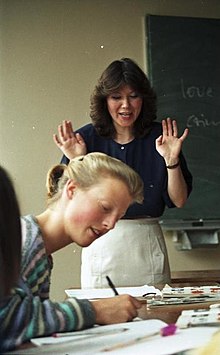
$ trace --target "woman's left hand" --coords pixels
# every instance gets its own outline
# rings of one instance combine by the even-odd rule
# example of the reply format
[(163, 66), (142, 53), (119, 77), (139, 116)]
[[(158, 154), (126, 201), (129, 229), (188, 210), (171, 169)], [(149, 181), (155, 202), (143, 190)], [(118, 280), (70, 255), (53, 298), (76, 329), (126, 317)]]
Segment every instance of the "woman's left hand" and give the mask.
[(166, 165), (171, 165), (176, 164), (179, 160), (179, 156), (182, 146), (183, 141), (185, 140), (188, 135), (189, 130), (186, 128), (183, 133), (179, 138), (178, 135), (178, 130), (176, 121), (169, 118), (162, 120), (162, 135), (157, 138), (156, 141), (156, 148), (159, 153), (164, 159), (166, 163)]

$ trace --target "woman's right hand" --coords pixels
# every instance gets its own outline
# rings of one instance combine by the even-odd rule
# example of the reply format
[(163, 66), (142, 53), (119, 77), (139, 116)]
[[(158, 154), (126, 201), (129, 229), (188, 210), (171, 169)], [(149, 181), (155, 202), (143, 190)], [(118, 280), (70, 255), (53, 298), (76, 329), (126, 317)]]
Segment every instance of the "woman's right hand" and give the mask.
[(70, 160), (78, 156), (85, 155), (87, 152), (87, 148), (84, 140), (80, 134), (78, 133), (74, 133), (71, 121), (68, 121), (64, 120), (58, 127), (58, 134), (54, 134), (53, 137), (54, 142), (57, 146), (68, 159)]

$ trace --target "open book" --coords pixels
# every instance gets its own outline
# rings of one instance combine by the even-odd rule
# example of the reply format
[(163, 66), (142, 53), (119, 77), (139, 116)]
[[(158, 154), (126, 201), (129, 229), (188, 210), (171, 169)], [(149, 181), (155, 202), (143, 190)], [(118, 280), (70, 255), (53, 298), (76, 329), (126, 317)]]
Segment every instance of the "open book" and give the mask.
[(163, 288), (162, 292), (163, 298), (168, 297), (194, 297), (192, 298), (199, 297), (220, 298), (220, 286), (214, 286), (216, 285), (210, 286), (196, 286), (180, 287), (174, 288), (168, 285), (167, 285)]
[(148, 304), (149, 308), (170, 305), (178, 305), (198, 303), (211, 302), (216, 302), (220, 303), (220, 286), (204, 286), (186, 287), (182, 287), (174, 288), (168, 285), (167, 285), (161, 291), (162, 295), (161, 299), (149, 299)]

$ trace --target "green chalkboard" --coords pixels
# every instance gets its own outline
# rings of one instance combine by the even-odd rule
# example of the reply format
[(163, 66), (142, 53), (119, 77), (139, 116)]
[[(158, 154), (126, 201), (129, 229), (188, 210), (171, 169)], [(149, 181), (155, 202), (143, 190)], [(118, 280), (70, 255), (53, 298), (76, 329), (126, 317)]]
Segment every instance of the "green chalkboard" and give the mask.
[(183, 152), (194, 178), (192, 194), (183, 209), (170, 209), (165, 212), (164, 219), (220, 219), (220, 19), (213, 19), (148, 15), (146, 19), (146, 39), (148, 72), (149, 78), (158, 96), (158, 120), (167, 117), (176, 118), (180, 135), (185, 127), (189, 127), (190, 133), (183, 146)]

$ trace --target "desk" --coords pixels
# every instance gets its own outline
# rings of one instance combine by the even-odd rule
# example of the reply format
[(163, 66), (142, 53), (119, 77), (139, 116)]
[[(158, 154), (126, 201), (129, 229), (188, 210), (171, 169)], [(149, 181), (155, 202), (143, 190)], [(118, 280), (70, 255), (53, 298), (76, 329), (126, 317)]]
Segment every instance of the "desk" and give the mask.
[[(174, 323), (178, 320), (177, 319), (183, 310), (188, 309), (199, 309), (203, 308), (208, 309), (210, 305), (215, 303), (219, 303), (219, 301), (211, 301), (209, 302), (188, 304), (159, 306), (155, 306), (150, 309), (145, 303), (138, 312), (138, 316), (144, 319), (158, 319), (163, 321), (169, 324)], [(39, 348), (34, 347), (31, 343), (26, 343), (28, 344), (24, 344), (16, 351), (9, 352), (9, 354), (21, 354), (22, 349), (22, 355), (29, 354), (39, 354)], [(178, 287), (178, 284), (172, 284), (172, 287)], [(163, 286), (156, 286), (161, 289)], [(44, 352), (47, 353), (47, 351)]]
[(208, 309), (211, 304), (220, 303), (219, 301), (210, 301), (212, 302), (197, 303), (181, 305), (173, 305), (159, 306), (153, 307), (149, 309), (147, 305), (143, 306), (139, 311), (139, 317), (143, 318), (144, 319), (159, 319), (169, 324), (173, 323), (177, 323), (176, 322), (182, 311), (187, 309), (191, 310), (196, 309)]
[(182, 283), (183, 284), (190, 283), (190, 285), (192, 285), (196, 283), (198, 286), (198, 282), (201, 285), (212, 285), (216, 283), (219, 283), (220, 279), (220, 270), (191, 270), (189, 271), (175, 271), (171, 272), (171, 277), (172, 283), (179, 283), (181, 288)]

